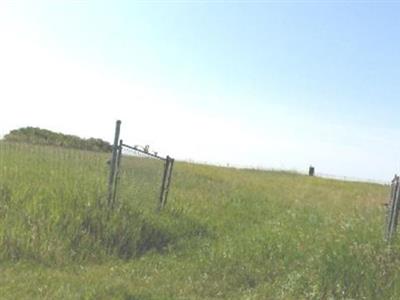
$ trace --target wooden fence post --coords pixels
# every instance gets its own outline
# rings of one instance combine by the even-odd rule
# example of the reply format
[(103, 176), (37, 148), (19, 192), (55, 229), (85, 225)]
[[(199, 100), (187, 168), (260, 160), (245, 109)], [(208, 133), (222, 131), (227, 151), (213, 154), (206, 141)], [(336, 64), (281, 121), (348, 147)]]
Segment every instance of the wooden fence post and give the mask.
[(387, 221), (386, 235), (385, 237), (387, 241), (390, 241), (395, 233), (397, 228), (398, 221), (399, 207), (400, 209), (399, 203), (400, 205), (400, 178), (396, 175), (392, 182), (390, 198), (388, 206)]
[(166, 190), (163, 205), (162, 203), (162, 207), (165, 207), (166, 203), (167, 203), (168, 195), (170, 187), (171, 180), (172, 176), (173, 167), (174, 163), (174, 159), (168, 157), (170, 162), (169, 165), (169, 170), (168, 172), (166, 186)]
[(114, 181), (113, 191), (113, 195), (111, 204), (112, 208), (114, 206), (117, 192), (117, 187), (119, 179), (120, 167), (120, 165), (122, 157), (122, 150), (123, 140), (121, 139), (119, 144), (116, 162), (116, 167)]
[(164, 208), (166, 204), (172, 176), (172, 172), (174, 161), (171, 157), (167, 156), (166, 161), (165, 159), (164, 171), (161, 188), (159, 203), (157, 210), (159, 211), (163, 208)]
[(110, 164), (110, 170), (108, 186), (108, 204), (111, 208), (113, 204), (113, 202), (112, 204), (113, 196), (113, 192), (115, 180), (117, 162), (118, 148), (118, 144), (119, 140), (120, 132), (121, 121), (119, 119), (116, 123), (115, 133), (114, 138), (114, 142), (112, 150), (112, 154)]
[(159, 211), (162, 209), (165, 195), (166, 181), (168, 175), (169, 163), (169, 156), (167, 156), (167, 157), (164, 164), (164, 169), (162, 181), (160, 194), (159, 203), (157, 210)]

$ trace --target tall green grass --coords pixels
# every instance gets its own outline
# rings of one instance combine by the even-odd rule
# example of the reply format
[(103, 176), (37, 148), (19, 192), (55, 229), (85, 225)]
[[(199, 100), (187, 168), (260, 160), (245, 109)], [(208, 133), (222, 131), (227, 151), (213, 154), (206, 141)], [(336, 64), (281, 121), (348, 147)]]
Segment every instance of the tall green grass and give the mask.
[(110, 257), (129, 258), (137, 256), (152, 248), (162, 250), (174, 237), (152, 212), (155, 208), (161, 180), (162, 165), (156, 166), (152, 160), (129, 157), (123, 157), (117, 196), (117, 206), (111, 210), (107, 205), (108, 160), (110, 155), (96, 152), (73, 150), (60, 148), (10, 143), (1, 143), (0, 148), (1, 161), (0, 186), (0, 260), (14, 260), (27, 259), (49, 264), (62, 264), (80, 261), (98, 261)]
[[(212, 167), (178, 162), (175, 166), (172, 187), (167, 208), (159, 214), (154, 212), (158, 193), (152, 184), (159, 180), (160, 165), (124, 157), (117, 209), (111, 212), (106, 208), (104, 196), (107, 178), (107, 157), (94, 153), (55, 149), (36, 149), (2, 145), (0, 153), (0, 230), (1, 234), (0, 249), (0, 295), (10, 299), (289, 299), (400, 299), (400, 251), (398, 238), (389, 246), (383, 240), (385, 210), (383, 204), (388, 200), (389, 186), (314, 178), (285, 172), (271, 172)], [(48, 176), (55, 169), (65, 170), (63, 174)], [(29, 157), (33, 155), (37, 159), (35, 165)]]

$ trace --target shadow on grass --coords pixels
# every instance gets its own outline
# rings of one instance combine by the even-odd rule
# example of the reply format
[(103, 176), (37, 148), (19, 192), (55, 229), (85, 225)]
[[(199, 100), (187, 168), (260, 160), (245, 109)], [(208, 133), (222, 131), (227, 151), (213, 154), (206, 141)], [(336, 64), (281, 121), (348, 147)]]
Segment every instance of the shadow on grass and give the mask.
[(200, 239), (211, 236), (211, 230), (206, 226), (195, 220), (188, 217), (183, 211), (167, 209), (159, 213), (152, 211), (141, 211), (132, 205), (122, 204), (114, 209), (110, 209), (105, 198), (87, 202), (80, 199), (59, 203), (52, 197), (37, 198), (33, 206), (29, 201), (24, 201), (14, 196), (6, 185), (0, 183), (0, 258), (7, 260), (33, 260), (46, 264), (63, 264), (73, 261), (88, 261), (97, 262), (111, 257), (123, 259), (130, 259), (139, 257), (149, 252), (163, 253), (187, 246), (192, 239)]
[(74, 251), (78, 252), (82, 249), (88, 249), (86, 243), (96, 244), (109, 255), (116, 256), (121, 259), (129, 259), (141, 256), (149, 252), (165, 253), (165, 252), (176, 248), (177, 245), (188, 244), (192, 238), (199, 239), (213, 236), (211, 230), (204, 225), (186, 216), (183, 212), (174, 210), (162, 212), (158, 214), (145, 213), (129, 208), (121, 208), (112, 212), (101, 210), (87, 211), (79, 229), (77, 234), (71, 244)]
[(125, 285), (121, 284), (117, 285), (114, 285), (114, 286), (97, 289), (94, 295), (91, 295), (84, 299), (94, 299), (98, 300), (105, 299), (128, 300), (151, 300), (155, 299), (154, 297), (146, 293), (132, 293)]

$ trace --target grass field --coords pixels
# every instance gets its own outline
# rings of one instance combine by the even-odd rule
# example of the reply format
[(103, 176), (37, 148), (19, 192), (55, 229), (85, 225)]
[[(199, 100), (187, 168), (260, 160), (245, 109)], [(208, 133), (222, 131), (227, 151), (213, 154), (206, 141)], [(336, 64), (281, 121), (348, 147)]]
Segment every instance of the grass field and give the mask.
[(155, 213), (161, 168), (156, 162), (129, 158), (123, 159), (117, 209), (111, 211), (106, 207), (107, 154), (46, 147), (32, 147), (1, 143), (0, 151), (0, 299), (291, 299), (400, 299), (400, 244), (396, 240), (390, 248), (383, 240), (385, 209), (383, 205), (388, 198), (389, 188), (383, 185), (345, 182), (309, 177), (291, 173), (233, 169), (190, 164), (181, 162), (175, 164), (172, 187), (166, 209), (159, 214)]

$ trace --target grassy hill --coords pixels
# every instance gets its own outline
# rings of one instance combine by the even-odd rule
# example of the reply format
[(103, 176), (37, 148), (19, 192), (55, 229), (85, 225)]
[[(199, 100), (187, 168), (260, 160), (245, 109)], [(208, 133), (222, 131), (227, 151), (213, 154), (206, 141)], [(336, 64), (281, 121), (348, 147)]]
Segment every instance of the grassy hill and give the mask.
[(176, 162), (169, 201), (165, 210), (158, 214), (155, 210), (162, 167), (158, 162), (123, 156), (117, 209), (110, 211), (105, 204), (106, 184), (108, 167), (106, 154), (53, 147), (32, 146), (2, 142), (0, 147), (0, 294), (2, 299), (294, 299), (400, 299), (400, 244), (396, 240), (390, 249), (383, 240), (384, 207), (389, 191), (387, 186), (363, 183), (344, 182), (305, 176), (284, 172), (272, 172), (214, 167)]
[(45, 129), (34, 127), (26, 127), (10, 131), (9, 133), (4, 136), (4, 140), (8, 142), (19, 142), (32, 144), (45, 145), (60, 146), (58, 147), (86, 150), (102, 152), (109, 152), (112, 150), (112, 146), (107, 142), (97, 138), (84, 139), (77, 136), (58, 133)]

